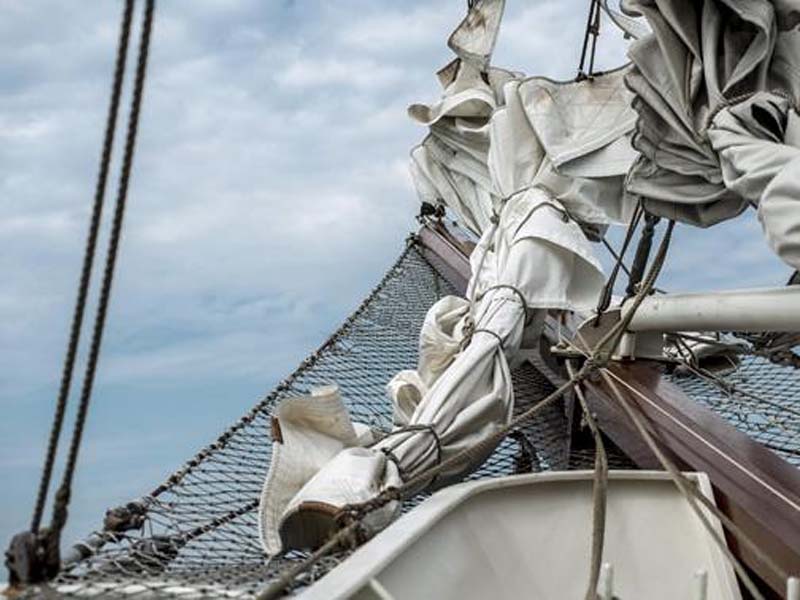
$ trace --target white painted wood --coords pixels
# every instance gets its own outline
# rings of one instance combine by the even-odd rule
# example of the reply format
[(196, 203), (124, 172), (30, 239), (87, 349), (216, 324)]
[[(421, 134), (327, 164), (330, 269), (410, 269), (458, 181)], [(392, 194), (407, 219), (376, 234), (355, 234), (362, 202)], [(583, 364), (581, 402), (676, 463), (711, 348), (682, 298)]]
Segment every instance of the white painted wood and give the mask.
[[(555, 598), (582, 598), (585, 594), (590, 565), (592, 518), (592, 475), (591, 471), (542, 473), (460, 484), (440, 491), (378, 535), (301, 596), (305, 600), (322, 600), (376, 597), (368, 585), (373, 578), (396, 600), (427, 598), (463, 600), (513, 598), (551, 600)], [(614, 565), (613, 592), (620, 599), (672, 600), (695, 597), (697, 568), (707, 571), (707, 600), (741, 600), (740, 592), (730, 565), (669, 477), (664, 472), (612, 471), (609, 477), (607, 520), (604, 559)], [(703, 474), (690, 474), (704, 494), (713, 499), (708, 478)], [(719, 523), (711, 519), (720, 532)]]

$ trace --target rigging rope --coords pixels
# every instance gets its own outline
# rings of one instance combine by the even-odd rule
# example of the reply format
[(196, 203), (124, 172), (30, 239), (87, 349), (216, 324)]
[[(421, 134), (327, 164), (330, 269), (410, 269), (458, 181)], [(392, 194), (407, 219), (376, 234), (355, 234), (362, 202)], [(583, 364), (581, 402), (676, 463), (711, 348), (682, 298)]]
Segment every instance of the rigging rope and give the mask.
[(122, 167), (118, 186), (116, 202), (99, 300), (78, 410), (65, 469), (60, 488), (57, 493), (51, 527), (54, 532), (60, 532), (66, 522), (72, 480), (80, 448), (86, 418), (91, 397), (97, 364), (99, 357), (121, 234), (140, 114), (155, 4), (155, 0), (146, 0), (140, 40), (133, 94), (129, 116)]
[(137, 63), (122, 164), (118, 185), (114, 212), (99, 299), (81, 393), (63, 476), (55, 497), (52, 517), (48, 528), (39, 532), (40, 524), (61, 430), (86, 301), (111, 153), (124, 69), (134, 0), (127, 0), (124, 10), (110, 106), (92, 217), (79, 287), (78, 298), (62, 380), (41, 481), (34, 512), (31, 531), (13, 537), (7, 557), (11, 583), (35, 583), (55, 577), (60, 567), (60, 537), (67, 520), (72, 485), (99, 357), (121, 234), (140, 114), (155, 4), (155, 0), (146, 0), (140, 37)]
[[(627, 228), (625, 238), (614, 265), (600, 295), (596, 309), (597, 318), (596, 323), (599, 323), (599, 318), (610, 306), (613, 294), (613, 289), (620, 269), (623, 265), (623, 261), (638, 225), (644, 212), (640, 202), (638, 202)], [(630, 271), (626, 270), (630, 277)]]
[[(601, 570), (604, 545), (607, 501), (608, 469), (609, 470), (607, 454), (600, 430), (586, 400), (581, 385), (576, 385), (575, 390), (586, 423), (590, 429), (595, 445), (595, 457), (593, 489), (593, 519), (590, 575), (586, 593), (586, 600), (595, 600), (597, 596), (597, 590)], [(566, 365), (567, 371), (570, 377), (574, 377), (575, 371), (572, 361), (567, 360)]]
[[(364, 538), (358, 526), (366, 515), (390, 503), (417, 492), (442, 472), (458, 465), (466, 458), (486, 455), (513, 430), (532, 418), (547, 406), (580, 384), (585, 378), (605, 365), (625, 332), (639, 305), (651, 291), (664, 263), (671, 238), (674, 222), (670, 221), (649, 271), (633, 302), (631, 311), (611, 328), (598, 342), (579, 370), (573, 373), (568, 380), (551, 393), (530, 408), (519, 414), (491, 435), (411, 477), (400, 486), (388, 488), (368, 501), (343, 507), (340, 512), (341, 528), (319, 549), (284, 573), (257, 596), (257, 600), (273, 600), (280, 597), (299, 575), (312, 567), (329, 553), (346, 543), (352, 543)], [(598, 477), (594, 503), (598, 524), (604, 515), (604, 487), (602, 483), (602, 459), (597, 464)], [(601, 557), (602, 537), (596, 534), (593, 543), (593, 557), (597, 560)]]
[(629, 280), (626, 290), (626, 298), (632, 297), (637, 292), (637, 287), (641, 282), (651, 251), (655, 227), (661, 218), (650, 214), (644, 213), (645, 223), (639, 241), (629, 275)]
[(692, 509), (730, 562), (750, 594), (757, 600), (764, 600), (764, 597), (740, 562), (728, 547), (724, 537), (716, 530), (698, 505), (698, 500), (736, 536), (739, 541), (745, 543), (757, 557), (784, 581), (789, 576), (756, 544), (712, 502), (691, 484), (659, 447), (652, 434), (647, 428), (641, 418), (629, 405), (615, 385), (615, 380), (635, 392), (637, 391), (612, 372), (604, 368), (601, 374), (615, 399), (635, 426), (640, 435), (665, 469), (669, 473), (677, 487), (686, 498)]
[[(605, 360), (601, 360), (596, 363), (599, 371), (615, 399), (635, 426), (640, 435), (670, 476), (721, 550), (729, 560), (752, 596), (758, 600), (764, 599), (739, 561), (728, 547), (724, 539), (716, 530), (706, 516), (697, 505), (698, 500), (732, 533), (743, 543), (766, 565), (784, 581), (788, 576), (749, 536), (714, 504), (693, 486), (661, 450), (654, 438), (654, 434), (647, 429), (640, 415), (636, 414), (621, 395), (612, 378), (645, 400), (651, 402), (648, 398), (604, 366)], [(612, 341), (610, 346), (613, 351), (645, 295), (649, 294), (663, 265), (674, 222), (670, 221), (669, 226), (643, 285), (638, 292), (632, 309), (620, 323), (598, 342), (590, 353), (571, 344), (577, 351), (585, 356), (588, 364), (597, 360), (597, 356), (604, 353), (603, 347), (608, 341)], [(593, 563), (598, 559), (593, 555)]]
[[(600, 33), (600, 24), (601, 8), (599, 0), (590, 0), (590, 3), (580, 60), (576, 80), (582, 80), (595, 76), (594, 67), (597, 39)], [(588, 52), (589, 54), (589, 67), (588, 72), (584, 71)], [(590, 48), (589, 43), (590, 37), (592, 38)]]
[(71, 326), (67, 351), (62, 371), (61, 380), (42, 473), (38, 489), (30, 531), (36, 534), (40, 525), (49, 488), (73, 373), (75, 360), (81, 332), (87, 297), (96, 250), (96, 246), (116, 128), (119, 104), (126, 61), (134, 0), (126, 0), (124, 7), (118, 42), (110, 104), (108, 110), (99, 170), (94, 195), (94, 199), (89, 230), (87, 236), (78, 289), (78, 293)]

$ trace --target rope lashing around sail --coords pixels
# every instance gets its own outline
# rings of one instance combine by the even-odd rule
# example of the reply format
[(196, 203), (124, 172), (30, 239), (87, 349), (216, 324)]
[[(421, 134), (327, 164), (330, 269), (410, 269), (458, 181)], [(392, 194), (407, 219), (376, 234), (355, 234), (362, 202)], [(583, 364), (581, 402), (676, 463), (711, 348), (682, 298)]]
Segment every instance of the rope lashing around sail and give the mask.
[[(287, 571), (260, 594), (257, 600), (272, 600), (281, 596), (299, 574), (310, 568), (327, 554), (341, 546), (363, 538), (358, 525), (366, 515), (392, 502), (400, 500), (415, 492), (448, 468), (460, 465), (465, 458), (486, 455), (513, 430), (534, 417), (544, 408), (577, 386), (590, 375), (607, 364), (614, 349), (625, 332), (639, 305), (650, 292), (664, 264), (672, 233), (674, 222), (671, 221), (661, 241), (657, 254), (643, 283), (632, 302), (632, 309), (600, 339), (579, 370), (573, 373), (567, 381), (533, 406), (515, 417), (491, 435), (406, 480), (401, 486), (388, 488), (370, 500), (362, 503), (346, 506), (341, 509), (341, 522), (343, 527), (321, 547), (307, 558)], [(598, 491), (598, 497), (602, 498), (602, 494)]]
[(99, 298), (82, 387), (62, 480), (56, 493), (50, 525), (46, 530), (38, 532), (51, 477), (64, 416), (85, 307), (105, 191), (125, 63), (134, 1), (128, 0), (123, 13), (112, 93), (90, 227), (78, 290), (78, 295), (54, 418), (30, 532), (16, 535), (7, 554), (12, 583), (41, 581), (52, 578), (59, 570), (61, 533), (67, 521), (73, 479), (90, 402), (111, 292), (125, 209), (140, 114), (155, 4), (155, 0), (146, 0), (140, 37), (134, 84), (116, 200)]
[(502, 339), (499, 334), (492, 330), (484, 328), (477, 328), (472, 331), (472, 336), (478, 333), (482, 333), (487, 334), (495, 338), (498, 342), (500, 348), (503, 349), (504, 345), (504, 341)]
[[(442, 444), (440, 436), (432, 424), (419, 423), (421, 424), (408, 425), (392, 430), (381, 437), (378, 441), (382, 441), (393, 436), (404, 433), (415, 432), (422, 432), (427, 433), (432, 436), (436, 449), (436, 463), (439, 464), (442, 460)], [(394, 452), (398, 446), (397, 445), (381, 448), (381, 452), (385, 454), (388, 459), (394, 463), (398, 470), (401, 480), (405, 481), (406, 477), (401, 462)], [(431, 485), (436, 481), (436, 477), (431, 481)]]
[(515, 294), (523, 308), (524, 313), (526, 317), (526, 325), (530, 324), (529, 317), (530, 319), (530, 312), (524, 294), (515, 286), (508, 284), (497, 284), (489, 287), (480, 294), (477, 299), (480, 300), (490, 291), (503, 289), (507, 289), (511, 291)]
[[(498, 284), (487, 288), (480, 294), (475, 296), (470, 302), (471, 308), (474, 308), (476, 303), (480, 301), (490, 291), (501, 289), (506, 289), (510, 290), (514, 293), (522, 307), (526, 326), (530, 324), (532, 318), (532, 314), (528, 308), (526, 299), (520, 290), (515, 286), (508, 284)], [(462, 352), (470, 343), (475, 333), (484, 333), (493, 336), (499, 343), (500, 348), (504, 349), (504, 342), (500, 335), (490, 329), (480, 328), (475, 329), (475, 324), (470, 313), (467, 317), (463, 332), (463, 338), (460, 345)], [(485, 257), (484, 253), (478, 268), (478, 272), (482, 269)]]

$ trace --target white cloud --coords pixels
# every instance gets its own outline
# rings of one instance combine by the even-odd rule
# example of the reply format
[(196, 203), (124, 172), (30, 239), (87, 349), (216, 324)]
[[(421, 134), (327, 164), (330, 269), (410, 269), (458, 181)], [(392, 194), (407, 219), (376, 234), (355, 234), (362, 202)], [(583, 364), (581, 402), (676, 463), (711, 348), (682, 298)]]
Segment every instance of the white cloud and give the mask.
[(446, 39), (462, 15), (462, 7), (450, 2), (449, 6), (438, 6), (434, 8), (428, 4), (401, 11), (394, 7), (380, 10), (373, 14), (349, 20), (338, 32), (337, 38), (345, 47), (352, 48), (364, 53), (391, 55), (397, 53), (410, 53), (423, 49), (446, 49)]
[(362, 89), (378, 90), (382, 87), (400, 82), (403, 78), (403, 72), (394, 66), (384, 65), (374, 60), (360, 59), (343, 60), (336, 58), (323, 58), (315, 59), (299, 58), (284, 68), (279, 69), (275, 77), (278, 84), (286, 87), (303, 89), (307, 88), (333, 86), (342, 87), (354, 87)]
[[(452, 58), (445, 40), (463, 14), (465, 2), (397, 2), (366, 0), (283, 2), (200, 0), (159, 3), (126, 221), (98, 379), (98, 391), (87, 441), (116, 426), (130, 402), (147, 403), (155, 412), (143, 427), (172, 427), (184, 434), (185, 449), (199, 446), (315, 347), (364, 296), (394, 259), (414, 222), (415, 202), (406, 169), (408, 151), (425, 133), (405, 116), (408, 103), (433, 100), (440, 91), (433, 72)], [(0, 436), (38, 457), (66, 341), (103, 132), (121, 2), (93, 3), (91, 11), (53, 0), (0, 2), (0, 337)], [(509, 2), (496, 54), (496, 64), (566, 79), (575, 75), (587, 2), (546, 0), (535, 3)], [(768, 279), (778, 272), (755, 247), (761, 240), (757, 229), (726, 229), (726, 235), (740, 235), (735, 248), (702, 274), (683, 253), (726, 241), (712, 234), (680, 236), (671, 280), (685, 286), (700, 280), (735, 280), (744, 268), (753, 279)], [(152, 455), (125, 447), (141, 463), (127, 490), (130, 497), (185, 458), (153, 433)], [(191, 407), (205, 393), (208, 411), (195, 416), (204, 426), (185, 427), (179, 414), (166, 418), (157, 405)], [(602, 68), (624, 61), (621, 38), (605, 26), (599, 47)], [(112, 211), (116, 178), (108, 186), (105, 226)], [(114, 502), (95, 489), (94, 508)], [(123, 135), (128, 105), (121, 110), (118, 142)], [(105, 253), (105, 230), (99, 248), (97, 277)], [(85, 481), (103, 480), (103, 472), (88, 470)], [(16, 479), (33, 490), (31, 471)], [(211, 390), (223, 390), (223, 402), (211, 403)], [(13, 524), (0, 522), (0, 543)]]

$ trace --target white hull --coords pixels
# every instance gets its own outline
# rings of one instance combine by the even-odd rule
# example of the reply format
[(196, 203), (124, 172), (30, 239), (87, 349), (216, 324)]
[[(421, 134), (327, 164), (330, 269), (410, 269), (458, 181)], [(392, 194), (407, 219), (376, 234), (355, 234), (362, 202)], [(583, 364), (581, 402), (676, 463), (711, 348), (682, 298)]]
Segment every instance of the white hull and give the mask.
[[(359, 599), (476, 599), (520, 598), (549, 600), (580, 599), (585, 595), (589, 571), (592, 524), (592, 472), (550, 472), (462, 484), (442, 490), (373, 539), (301, 596), (304, 600)], [(603, 561), (613, 565), (613, 594), (621, 600), (669, 600), (697, 598), (697, 571), (707, 572), (707, 600), (741, 600), (732, 569), (680, 492), (665, 473), (626, 471), (610, 473)], [(704, 474), (691, 474), (707, 497), (712, 497), (711, 486)]]

